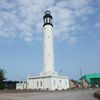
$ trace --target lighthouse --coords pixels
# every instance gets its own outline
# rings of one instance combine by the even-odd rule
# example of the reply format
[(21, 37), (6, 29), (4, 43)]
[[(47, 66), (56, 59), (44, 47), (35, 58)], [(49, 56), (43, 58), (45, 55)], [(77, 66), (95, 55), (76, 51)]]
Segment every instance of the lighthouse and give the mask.
[(52, 91), (59, 90), (67, 90), (69, 87), (69, 77), (60, 75), (59, 76), (55, 70), (54, 59), (54, 52), (53, 48), (54, 50), (53, 43), (54, 43), (53, 40), (53, 24), (52, 22), (53, 18), (50, 11), (46, 10), (48, 11), (45, 11), (43, 18), (44, 24), (43, 22), (44, 37), (43, 41), (44, 40), (43, 46), (44, 52), (43, 51), (44, 55), (43, 59), (44, 59), (43, 65), (43, 69), (41, 73), (39, 74), (41, 75), (36, 76), (32, 76), (28, 75), (27, 78), (26, 82), (24, 83), (17, 83), (16, 85), (16, 89), (26, 89), (41, 90), (48, 90)]
[(43, 75), (56, 75), (57, 73), (55, 71), (54, 61), (54, 57), (53, 42), (53, 25), (52, 20), (53, 18), (50, 11), (47, 10), (46, 12), (45, 10), (45, 14), (43, 18), (44, 22), (43, 26), (44, 32), (44, 60), (43, 71)]

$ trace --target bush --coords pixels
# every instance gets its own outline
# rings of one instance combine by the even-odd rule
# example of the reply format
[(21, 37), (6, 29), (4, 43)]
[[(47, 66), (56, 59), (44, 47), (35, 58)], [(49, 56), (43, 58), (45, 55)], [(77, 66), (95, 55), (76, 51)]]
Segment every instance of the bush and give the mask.
[(3, 83), (6, 78), (5, 77), (5, 71), (2, 69), (0, 69), (0, 90), (3, 90), (5, 88), (4, 83)]

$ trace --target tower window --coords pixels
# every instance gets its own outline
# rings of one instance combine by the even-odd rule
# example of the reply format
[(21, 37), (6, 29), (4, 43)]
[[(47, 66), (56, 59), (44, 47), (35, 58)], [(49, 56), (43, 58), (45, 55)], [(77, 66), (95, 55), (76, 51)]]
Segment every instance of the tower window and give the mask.
[(52, 23), (52, 19), (50, 17), (50, 23)]
[(44, 20), (44, 23), (46, 23), (46, 17)]
[(49, 17), (47, 17), (47, 23), (49, 23)]

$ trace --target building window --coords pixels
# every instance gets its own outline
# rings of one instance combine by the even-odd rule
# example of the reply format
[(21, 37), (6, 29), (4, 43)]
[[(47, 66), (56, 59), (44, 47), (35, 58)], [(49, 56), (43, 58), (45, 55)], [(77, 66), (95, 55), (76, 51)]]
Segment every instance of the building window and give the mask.
[(42, 81), (40, 81), (40, 86), (42, 86)]
[(59, 82), (61, 83), (61, 79)]
[(55, 79), (54, 81), (54, 86), (55, 84)]
[(67, 85), (67, 81), (65, 81), (65, 85)]

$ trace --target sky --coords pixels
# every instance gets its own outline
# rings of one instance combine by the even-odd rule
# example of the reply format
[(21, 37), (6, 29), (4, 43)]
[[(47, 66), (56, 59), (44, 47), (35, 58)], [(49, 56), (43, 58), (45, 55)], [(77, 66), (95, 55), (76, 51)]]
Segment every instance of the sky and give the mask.
[(70, 79), (79, 79), (80, 77), (80, 70), (81, 68), (82, 72), (83, 75), (91, 73), (100, 73), (100, 0), (47, 0), (0, 0), (0, 68), (5, 70), (7, 80), (19, 80), (26, 79), (27, 75), (39, 75), (41, 71), (42, 73), (43, 67), (43, 33), (44, 35), (43, 28), (43, 19), (44, 13), (46, 10), (50, 10), (53, 17), (53, 21), (54, 41), (54, 48), (55, 64), (55, 68), (58, 73), (58, 74), (65, 75), (69, 76)]

